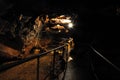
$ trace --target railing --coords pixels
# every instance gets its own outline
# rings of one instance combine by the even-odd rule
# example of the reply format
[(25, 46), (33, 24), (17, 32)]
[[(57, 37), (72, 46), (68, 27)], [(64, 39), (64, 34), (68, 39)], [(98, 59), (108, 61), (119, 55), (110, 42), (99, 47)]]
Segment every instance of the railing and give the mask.
[[(0, 66), (0, 79), (3, 80), (17, 80), (15, 79), (20, 80), (55, 80), (57, 77), (58, 78), (57, 80), (64, 80), (64, 78), (67, 66), (67, 62), (69, 55), (68, 49), (68, 45), (72, 44), (69, 42), (67, 43), (66, 43), (63, 45), (50, 50), (46, 52), (41, 53), (36, 55), (34, 55), (30, 57), (20, 60), (14, 62), (1, 65)], [(64, 69), (60, 74), (57, 74), (56, 66), (57, 68), (57, 63), (58, 63), (56, 59), (58, 58), (58, 53), (61, 58), (62, 56), (62, 58), (65, 62)], [(63, 75), (59, 78), (58, 77), (62, 74)], [(24, 72), (24, 71), (28, 71), (28, 72), (25, 73)], [(35, 77), (30, 77), (33, 75)], [(24, 73), (24, 74), (22, 76), (22, 73)], [(44, 70), (47, 72), (42, 71)], [(26, 76), (23, 78), (21, 77)], [(61, 66), (60, 64), (59, 68)], [(57, 76), (56, 78), (56, 73), (57, 75)], [(28, 73), (28, 75), (26, 74), (27, 73)], [(30, 66), (31, 68), (29, 68)], [(35, 68), (36, 66), (36, 70)], [(32, 70), (30, 69), (34, 69)], [(30, 71), (29, 73), (29, 69)], [(33, 71), (33, 73), (31, 72)], [(36, 74), (36, 78), (35, 76)], [(17, 76), (19, 77), (16, 77)], [(21, 78), (23, 79), (20, 79)]]
[[(89, 48), (88, 53), (90, 54), (88, 54), (90, 59), (90, 63), (91, 69), (96, 79), (94, 80), (104, 80), (107, 78), (104, 76), (110, 75), (107, 77), (109, 79), (110, 76), (114, 74), (115, 73), (109, 73), (110, 70), (107, 72), (108, 69), (110, 69), (117, 70), (115, 71), (116, 75), (120, 75), (120, 67), (119, 67), (113, 63), (108, 59), (104, 56), (92, 46), (89, 46)], [(104, 74), (100, 72), (103, 72), (104, 70)], [(115, 76), (115, 80), (116, 78), (118, 76)], [(97, 74), (97, 73), (101, 73), (102, 74)], [(114, 77), (113, 75), (112, 79)], [(102, 66), (101, 64), (102, 62)], [(104, 65), (104, 69), (103, 67)], [(100, 70), (102, 71), (99, 71)], [(106, 75), (105, 74), (106, 72)]]

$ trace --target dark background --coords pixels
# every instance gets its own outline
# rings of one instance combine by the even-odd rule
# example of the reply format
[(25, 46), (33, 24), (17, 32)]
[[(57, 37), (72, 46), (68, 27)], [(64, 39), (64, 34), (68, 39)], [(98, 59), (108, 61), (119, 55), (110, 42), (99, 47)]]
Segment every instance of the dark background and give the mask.
[(29, 16), (35, 16), (46, 13), (63, 13), (76, 14), (78, 17), (76, 19), (77, 22), (74, 31), (74, 36), (75, 43), (77, 47), (81, 47), (81, 45), (87, 44), (91, 44), (92, 42), (92, 45), (101, 50), (102, 50), (105, 55), (107, 54), (114, 55), (119, 55), (120, 50), (119, 52), (120, 46), (119, 48), (120, 41), (119, 36), (120, 32), (119, 29), (120, 25), (119, 21), (120, 13), (120, 4), (119, 0), (96, 0), (98, 1), (84, 0), (79, 1), (77, 0), (39, 0), (0, 0), (0, 15), (3, 16), (7, 14), (13, 13), (26, 15)]
[(2, 16), (13, 13), (19, 14), (18, 15), (22, 13), (23, 15), (32, 16), (37, 16), (41, 14), (54, 13), (59, 13), (64, 14), (62, 13), (74, 14), (78, 16), (75, 20), (76, 20), (76, 27), (75, 27), (73, 36), (75, 41), (76, 47), (81, 47), (81, 45), (87, 44), (91, 44), (97, 48), (103, 51), (104, 55), (119, 55), (120, 51), (119, 52), (120, 46), (119, 48), (120, 40), (119, 36), (120, 32), (119, 29), (120, 25), (119, 21), (120, 13), (120, 4), (119, 0), (99, 0), (95, 1), (87, 0), (79, 0), (81, 1), (75, 0), (36, 0), (0, 0), (0, 15)]

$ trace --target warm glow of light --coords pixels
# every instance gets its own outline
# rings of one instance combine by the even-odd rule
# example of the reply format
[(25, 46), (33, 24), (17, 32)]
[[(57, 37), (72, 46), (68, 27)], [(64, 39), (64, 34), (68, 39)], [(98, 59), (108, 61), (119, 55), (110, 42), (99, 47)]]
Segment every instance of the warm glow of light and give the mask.
[(69, 23), (68, 26), (69, 28), (73, 28), (73, 24), (71, 23)]
[(50, 20), (57, 22), (55, 23), (71, 23), (71, 20), (69, 19), (60, 19), (54, 18)]
[(69, 62), (74, 59), (70, 56), (69, 55), (68, 62)]
[(71, 21), (72, 20), (64, 19), (60, 21), (63, 23), (70, 23)]
[(57, 26), (60, 26), (58, 23)]

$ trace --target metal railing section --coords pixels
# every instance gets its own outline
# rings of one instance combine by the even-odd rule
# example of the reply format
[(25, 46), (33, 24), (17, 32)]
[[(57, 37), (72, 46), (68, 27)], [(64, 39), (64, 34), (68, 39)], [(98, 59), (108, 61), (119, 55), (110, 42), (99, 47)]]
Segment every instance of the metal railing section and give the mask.
[[(68, 50), (69, 47), (67, 47), (72, 45), (72, 40), (70, 40), (70, 41), (61, 46), (57, 47), (46, 52), (45, 52), (31, 56), (27, 58), (25, 58), (21, 60), (16, 61), (12, 63), (1, 65), (0, 66), (0, 75), (9, 70), (12, 68), (16, 67), (20, 65), (25, 64), (25, 63), (33, 60), (36, 59), (35, 63), (36, 61), (36, 79), (33, 80), (55, 80), (55, 79), (59, 77), (56, 77), (56, 71), (57, 73), (56, 69), (57, 65), (56, 63), (56, 59), (58, 58), (57, 54), (59, 53), (62, 58), (65, 62), (65, 67), (63, 71), (61, 71), (65, 74), (63, 76), (66, 74), (64, 73), (66, 68), (67, 68), (67, 62), (69, 55), (69, 50), (68, 52), (69, 48)], [(48, 58), (51, 58), (51, 62), (47, 64), (50, 64), (50, 67), (48, 71), (47, 69), (47, 73), (44, 78), (45, 79), (41, 79), (40, 74), (41, 74), (40, 71), (41, 70), (40, 65), (41, 67), (40, 63), (41, 63), (40, 59), (45, 56), (49, 54), (50, 54), (52, 55)], [(63, 78), (60, 79), (65, 80)], [(10, 74), (5, 74), (8, 75)], [(33, 75), (28, 75), (31, 76)], [(17, 80), (19, 80), (18, 78)], [(30, 79), (32, 80), (34, 79)], [(58, 80), (60, 80), (59, 78)]]

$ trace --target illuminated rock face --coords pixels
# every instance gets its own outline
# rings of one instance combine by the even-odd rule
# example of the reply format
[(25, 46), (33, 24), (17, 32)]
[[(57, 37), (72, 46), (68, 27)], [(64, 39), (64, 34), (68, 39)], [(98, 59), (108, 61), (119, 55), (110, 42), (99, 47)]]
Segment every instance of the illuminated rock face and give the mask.
[[(37, 54), (48, 50), (49, 47), (50, 49), (49, 45), (53, 45), (57, 47), (58, 46), (62, 45), (67, 42), (67, 38), (68, 39), (71, 37), (67, 35), (70, 34), (70, 31), (72, 28), (73, 27), (69, 28), (68, 24), (71, 23), (73, 23), (71, 16), (65, 15), (58, 15), (50, 18), (49, 15), (41, 15), (36, 17), (30, 16), (25, 16), (21, 14), (18, 17), (17, 14), (15, 18), (12, 19), (14, 20), (10, 22), (9, 20), (0, 20), (2, 24), (0, 30), (0, 35), (6, 37), (4, 38), (10, 41), (11, 39), (11, 42), (10, 43), (6, 43), (9, 41), (2, 40), (5, 45), (9, 45), (9, 47), (14, 46), (11, 48), (15, 47), (16, 50), (18, 50), (19, 53), (17, 54), (29, 55), (31, 52)], [(20, 48), (18, 44), (22, 45), (21, 46)], [(16, 47), (17, 46), (19, 49), (16, 49)], [(14, 44), (16, 44), (16, 46), (15, 46)], [(72, 26), (74, 27), (73, 24)], [(13, 40), (15, 39), (16, 41)], [(1, 39), (3, 39), (2, 37)], [(11, 43), (15, 43), (13, 44)]]
[[(24, 42), (24, 46), (23, 48), (25, 49), (23, 49), (25, 53), (25, 54), (29, 54), (30, 50), (34, 47), (41, 49), (44, 49), (42, 50), (47, 51), (47, 47), (48, 48), (50, 43), (54, 45), (58, 46), (59, 44), (62, 40), (62, 38), (67, 38), (70, 36), (63, 36), (67, 34), (68, 34), (69, 30), (69, 28), (66, 24), (72, 23), (71, 22), (70, 18), (71, 20), (71, 18), (67, 16), (67, 17), (64, 15), (61, 16), (61, 15), (54, 18), (51, 18), (51, 20), (47, 14), (45, 17), (45, 20), (43, 20), (43, 17), (45, 16), (40, 17), (40, 16), (37, 17), (34, 22), (36, 23), (33, 25), (33, 29), (30, 31), (29, 32), (25, 37), (23, 37)], [(30, 47), (27, 47), (28, 46)]]
[(0, 55), (7, 58), (11, 58), (11, 59), (15, 57), (18, 57), (20, 53), (20, 52), (12, 48), (11, 48), (8, 46), (1, 44), (0, 45)]

